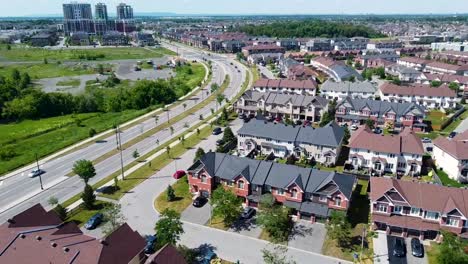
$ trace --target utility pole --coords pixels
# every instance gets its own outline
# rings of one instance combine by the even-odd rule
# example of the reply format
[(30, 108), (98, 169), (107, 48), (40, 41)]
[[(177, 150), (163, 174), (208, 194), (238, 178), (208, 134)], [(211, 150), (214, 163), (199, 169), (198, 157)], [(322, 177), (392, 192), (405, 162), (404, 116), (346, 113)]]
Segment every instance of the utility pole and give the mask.
[(125, 180), (124, 172), (123, 159), (122, 148), (121, 141), (120, 130), (118, 126), (117, 128), (119, 132), (118, 133), (118, 142), (120, 151), (120, 155), (121, 167), (122, 180)]
[(119, 135), (118, 137), (119, 130), (117, 126), (115, 130), (116, 140), (117, 150), (119, 150)]
[(37, 166), (37, 170), (39, 174), (39, 178), (41, 190), (44, 190), (42, 180), (42, 175), (41, 177), (42, 173), (40, 171), (38, 159), (37, 153), (35, 153), (36, 162)]
[(171, 110), (167, 109), (166, 108), (167, 116), (167, 123), (170, 123), (170, 119), (169, 112)]

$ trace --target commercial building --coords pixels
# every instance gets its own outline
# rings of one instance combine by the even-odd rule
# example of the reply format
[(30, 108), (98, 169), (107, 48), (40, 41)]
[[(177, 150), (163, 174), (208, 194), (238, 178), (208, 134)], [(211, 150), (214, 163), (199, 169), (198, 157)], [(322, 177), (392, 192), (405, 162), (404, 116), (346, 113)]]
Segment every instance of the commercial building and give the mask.
[(71, 3), (67, 4), (63, 4), (64, 24), (64, 32), (67, 36), (71, 33), (79, 32), (94, 33), (94, 23), (92, 13), (91, 5), (83, 3)]
[(349, 143), (350, 152), (348, 162), (356, 171), (365, 171), (371, 175), (377, 176), (387, 173), (395, 175), (408, 175), (415, 176), (420, 175), (422, 163), (422, 157), (424, 153), (424, 149), (421, 140), (410, 128), (406, 128), (397, 135), (391, 135), (375, 134), (368, 126), (362, 126), (357, 131), (352, 134)]
[(335, 165), (340, 154), (345, 129), (332, 122), (324, 127), (314, 128), (310, 126), (293, 126), (280, 123), (268, 122), (264, 120), (253, 119), (242, 126), (238, 133), (238, 151), (241, 156), (248, 156), (252, 151), (256, 151), (264, 155), (272, 155), (276, 157), (283, 158), (293, 155), (298, 158), (303, 158), (317, 162), (326, 165)]
[(327, 219), (334, 210), (346, 212), (349, 207), (356, 182), (355, 176), (333, 172), (329, 172), (270, 162), (238, 157), (225, 154), (209, 152), (196, 161), (188, 170), (188, 179), (191, 192), (197, 194), (209, 196), (218, 186), (234, 191), (248, 206), (257, 207), (263, 194), (271, 193), (276, 201), (292, 209), (295, 218), (314, 222)]
[(408, 237), (417, 237), (422, 240), (427, 239), (441, 241), (441, 236), (440, 231), (444, 230), (452, 232), (464, 238), (468, 238), (468, 224), (467, 220), (468, 214), (468, 190), (461, 188), (447, 187), (435, 184), (409, 181), (397, 180), (393, 178), (382, 178), (372, 177), (370, 180), (371, 220), (374, 229), (386, 231), (388, 235)]

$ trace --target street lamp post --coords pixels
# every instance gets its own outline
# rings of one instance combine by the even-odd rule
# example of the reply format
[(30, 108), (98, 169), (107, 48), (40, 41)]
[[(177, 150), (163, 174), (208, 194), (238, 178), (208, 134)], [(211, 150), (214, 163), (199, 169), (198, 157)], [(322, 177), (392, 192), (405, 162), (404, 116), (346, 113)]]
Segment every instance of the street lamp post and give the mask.
[(44, 190), (42, 180), (42, 175), (41, 177), (42, 173), (38, 170), (40, 170), (39, 165), (37, 153), (35, 153), (36, 162), (37, 168), (37, 170), (39, 174), (39, 178), (41, 190)]
[(118, 131), (118, 141), (120, 152), (121, 171), (122, 176), (122, 180), (125, 180), (124, 172), (123, 159), (122, 149), (121, 140), (120, 131), (119, 127), (117, 127)]

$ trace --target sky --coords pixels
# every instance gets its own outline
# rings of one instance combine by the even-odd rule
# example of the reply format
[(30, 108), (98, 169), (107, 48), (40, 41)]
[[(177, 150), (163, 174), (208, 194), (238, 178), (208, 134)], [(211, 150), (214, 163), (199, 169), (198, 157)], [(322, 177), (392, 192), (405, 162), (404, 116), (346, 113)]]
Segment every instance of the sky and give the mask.
[[(98, 2), (106, 3), (111, 14), (115, 13), (115, 7), (119, 2), (124, 2), (133, 6), (136, 13), (149, 12), (167, 12), (181, 14), (396, 14), (457, 13), (468, 13), (468, 0), (228, 0), (125, 0), (81, 0), (93, 5)], [(62, 8), (63, 0), (0, 0), (0, 17), (62, 14)]]

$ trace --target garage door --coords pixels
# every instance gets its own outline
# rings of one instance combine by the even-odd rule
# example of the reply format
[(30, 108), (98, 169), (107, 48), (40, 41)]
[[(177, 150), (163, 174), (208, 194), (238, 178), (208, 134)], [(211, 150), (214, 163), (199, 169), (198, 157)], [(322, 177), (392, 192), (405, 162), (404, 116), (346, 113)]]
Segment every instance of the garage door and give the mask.
[(301, 213), (300, 218), (300, 219), (310, 221), (311, 219), (311, 215), (309, 214)]
[(392, 227), (391, 226), (390, 231), (392, 235), (401, 236), (403, 232), (403, 229), (398, 227)]
[(408, 229), (408, 236), (411, 237), (419, 237), (420, 233), (420, 231), (411, 229)]
[(438, 232), (436, 231), (425, 231), (424, 234), (424, 238), (430, 240), (435, 240), (437, 236)]

